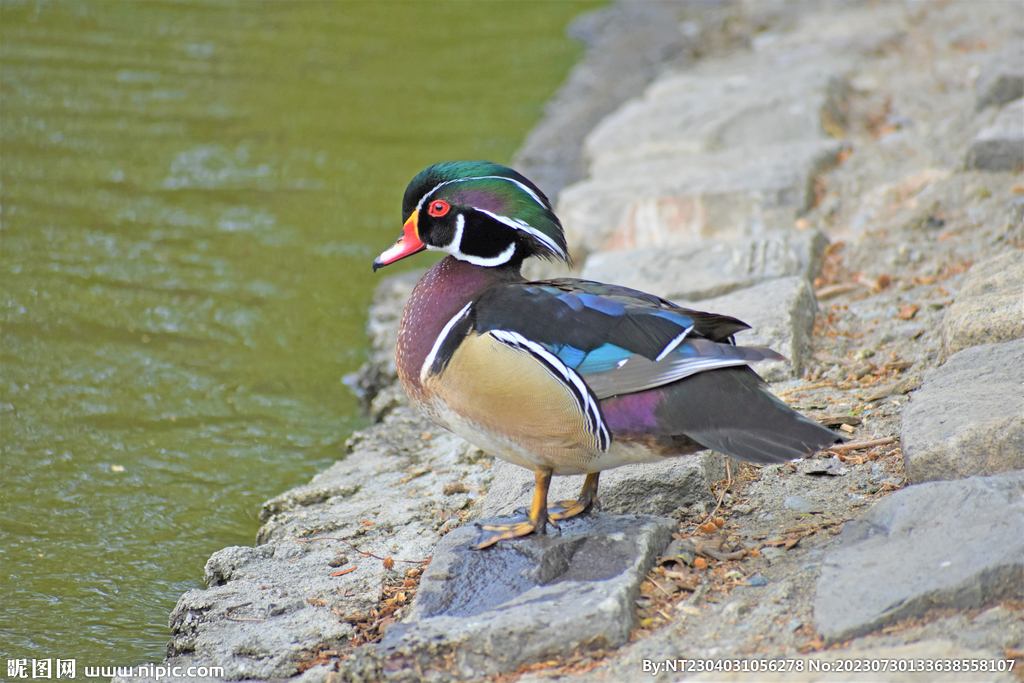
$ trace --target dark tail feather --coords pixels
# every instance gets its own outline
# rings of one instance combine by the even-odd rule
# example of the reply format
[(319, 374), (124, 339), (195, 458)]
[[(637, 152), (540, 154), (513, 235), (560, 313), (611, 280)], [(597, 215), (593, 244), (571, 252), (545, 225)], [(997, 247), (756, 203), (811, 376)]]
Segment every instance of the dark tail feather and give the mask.
[(805, 456), (843, 440), (832, 431), (800, 415), (771, 393), (762, 379), (748, 367), (732, 367), (703, 372), (681, 380), (665, 388), (665, 397), (656, 410), (660, 426), (678, 435), (684, 435), (706, 447), (746, 461), (761, 464), (777, 463)]

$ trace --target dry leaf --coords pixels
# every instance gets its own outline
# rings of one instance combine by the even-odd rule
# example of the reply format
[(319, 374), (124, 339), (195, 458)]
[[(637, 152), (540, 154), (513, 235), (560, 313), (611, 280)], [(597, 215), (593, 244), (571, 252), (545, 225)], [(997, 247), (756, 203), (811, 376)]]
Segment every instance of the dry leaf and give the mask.
[(899, 311), (896, 316), (896, 317), (903, 320), (910, 320), (915, 316), (920, 307), (916, 304), (908, 304), (900, 307)]
[(841, 283), (824, 286), (814, 292), (818, 301), (822, 301), (860, 289), (861, 285), (854, 283)]

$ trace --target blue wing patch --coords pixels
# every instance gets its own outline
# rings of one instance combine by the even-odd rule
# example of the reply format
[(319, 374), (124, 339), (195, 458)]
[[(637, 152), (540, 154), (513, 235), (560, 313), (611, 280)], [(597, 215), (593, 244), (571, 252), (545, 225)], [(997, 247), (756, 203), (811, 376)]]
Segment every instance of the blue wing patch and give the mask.
[(560, 359), (567, 366), (582, 374), (612, 370), (619, 366), (626, 360), (633, 355), (632, 351), (610, 343), (607, 343), (591, 351), (587, 352), (568, 345), (559, 345), (543, 344), (545, 348)]

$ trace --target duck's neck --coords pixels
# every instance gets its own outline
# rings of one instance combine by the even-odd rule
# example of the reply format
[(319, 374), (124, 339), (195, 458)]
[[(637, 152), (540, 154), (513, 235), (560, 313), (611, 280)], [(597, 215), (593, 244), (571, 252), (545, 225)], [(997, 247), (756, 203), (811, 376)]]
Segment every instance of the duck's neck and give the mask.
[(494, 268), (477, 266), (448, 256), (435, 264), (416, 285), (406, 306), (400, 323), (396, 349), (396, 364), (398, 375), (411, 399), (418, 402), (424, 399), (420, 377), (421, 367), (443, 328), (454, 315), (486, 289), (499, 284), (522, 281), (518, 266)]

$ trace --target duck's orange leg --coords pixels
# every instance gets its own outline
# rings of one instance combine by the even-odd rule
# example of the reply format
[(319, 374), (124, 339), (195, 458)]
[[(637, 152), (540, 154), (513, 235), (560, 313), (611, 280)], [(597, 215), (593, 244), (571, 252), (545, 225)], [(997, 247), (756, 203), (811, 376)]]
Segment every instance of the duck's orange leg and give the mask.
[(526, 519), (508, 524), (480, 525), (481, 533), (478, 537), (476, 543), (472, 548), (478, 550), (491, 546), (499, 541), (524, 536), (535, 531), (544, 532), (549, 518), (547, 506), (547, 496), (553, 470), (549, 468), (535, 470), (535, 490), (531, 508)]

